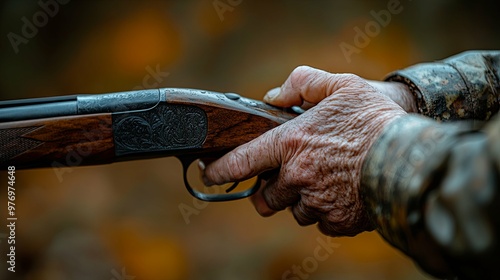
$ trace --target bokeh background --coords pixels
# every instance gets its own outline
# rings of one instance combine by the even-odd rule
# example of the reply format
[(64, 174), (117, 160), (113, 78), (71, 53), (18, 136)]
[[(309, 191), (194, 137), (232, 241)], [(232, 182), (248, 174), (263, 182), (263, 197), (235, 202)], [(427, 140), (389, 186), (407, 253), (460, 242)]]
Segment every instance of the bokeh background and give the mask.
[[(238, 93), (259, 100), (268, 89), (280, 85), (295, 67), (304, 64), (334, 72), (353, 72), (370, 79), (381, 79), (389, 72), (418, 62), (438, 60), (468, 49), (498, 49), (500, 45), (498, 16), (499, 6), (493, 1), (399, 0), (400, 13), (394, 15), (378, 30), (374, 27), (367, 43), (355, 45), (356, 28), (363, 29), (376, 20), (373, 14), (399, 1), (309, 1), (301, 0), (279, 1), (223, 0), (173, 1), (33, 1), (5, 0), (0, 3), (0, 100), (82, 93), (101, 93), (151, 87), (186, 87)], [(139, 280), (162, 279), (429, 279), (410, 260), (387, 244), (375, 233), (365, 233), (353, 238), (339, 238), (329, 241), (313, 226), (299, 227), (289, 212), (285, 211), (269, 218), (260, 218), (248, 200), (209, 204), (194, 201), (183, 187), (180, 163), (173, 157), (100, 166), (66, 169), (60, 181), (52, 168), (16, 172), (17, 206), (16, 273), (7, 272), (5, 259), (7, 254), (6, 227), (0, 225), (0, 279), (135, 279)], [(0, 220), (6, 224), (6, 171), (0, 173)], [(335, 242), (335, 249), (329, 250), (327, 260), (313, 262), (314, 251), (324, 242)], [(23, 36), (24, 18), (33, 24), (34, 16), (40, 26)], [(340, 46), (344, 43), (359, 49), (347, 57)], [(53, 5), (49, 15), (39, 3), (58, 3), (57, 12)], [(12, 45), (12, 33), (25, 38)], [(301, 267), (302, 275), (292, 271), (293, 265)], [(189, 217), (181, 214), (180, 208), (190, 211)]]

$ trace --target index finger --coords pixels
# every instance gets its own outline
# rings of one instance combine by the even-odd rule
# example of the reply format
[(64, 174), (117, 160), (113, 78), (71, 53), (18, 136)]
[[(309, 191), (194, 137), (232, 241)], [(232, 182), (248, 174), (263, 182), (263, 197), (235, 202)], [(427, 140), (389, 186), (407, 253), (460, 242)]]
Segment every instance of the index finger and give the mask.
[(230, 182), (242, 181), (253, 177), (267, 170), (279, 167), (282, 161), (279, 139), (280, 126), (267, 132), (255, 139), (243, 145), (236, 148), (219, 159), (206, 166), (203, 176), (204, 183), (208, 186), (216, 184), (218, 185)]

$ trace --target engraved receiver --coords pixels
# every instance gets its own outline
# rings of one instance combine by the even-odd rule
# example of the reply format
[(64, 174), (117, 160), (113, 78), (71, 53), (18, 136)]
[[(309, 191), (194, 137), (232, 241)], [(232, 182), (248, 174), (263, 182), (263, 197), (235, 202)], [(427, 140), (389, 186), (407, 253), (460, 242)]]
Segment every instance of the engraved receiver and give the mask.
[(260, 101), (245, 98), (233, 93), (220, 93), (202, 90), (171, 88), (163, 88), (93, 95), (79, 95), (6, 101), (0, 102), (0, 168), (4, 169), (12, 165), (18, 169), (44, 167), (58, 168), (68, 166), (92, 165), (139, 159), (174, 156), (180, 159), (184, 170), (183, 178), (187, 189), (196, 198), (207, 201), (227, 201), (246, 197), (256, 192), (260, 184), (260, 178), (250, 189), (233, 192), (238, 182), (236, 182), (222, 193), (207, 193), (191, 187), (187, 179), (187, 170), (192, 162), (200, 158), (215, 158), (302, 113), (302, 109), (295, 107), (284, 109), (271, 106)]

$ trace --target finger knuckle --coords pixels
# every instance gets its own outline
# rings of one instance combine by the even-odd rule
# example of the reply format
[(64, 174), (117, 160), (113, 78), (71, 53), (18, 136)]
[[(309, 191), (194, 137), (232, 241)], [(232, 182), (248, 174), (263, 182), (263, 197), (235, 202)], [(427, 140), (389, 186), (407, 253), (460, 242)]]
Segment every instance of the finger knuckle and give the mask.
[(301, 201), (295, 205), (292, 210), (295, 218), (298, 223), (303, 226), (312, 224), (318, 221), (318, 217), (316, 212)]
[(331, 223), (320, 221), (318, 224), (318, 228), (321, 233), (325, 235), (334, 237), (339, 236), (339, 234), (336, 229), (337, 228), (333, 227)]
[(355, 74), (351, 73), (343, 73), (345, 74), (340, 74), (343, 80), (347, 82), (357, 82), (363, 80), (362, 78)]
[(297, 66), (291, 73), (288, 80), (289, 84), (289, 86), (293, 89), (301, 89), (302, 87), (309, 78), (314, 72), (314, 68), (307, 66)]
[(281, 132), (279, 136), (278, 134), (278, 139), (283, 143), (285, 148), (292, 151), (296, 151), (307, 139), (308, 137), (308, 133), (309, 129), (306, 123), (302, 123), (298, 124), (298, 123), (294, 125), (289, 127), (289, 128), (286, 132), (286, 134), (282, 133)]
[(338, 79), (338, 80), (342, 87), (347, 87), (360, 86), (366, 84), (365, 80), (362, 78), (355, 74), (349, 73), (345, 73), (347, 74), (340, 74), (340, 79)]
[(311, 72), (314, 68), (311, 67), (306, 65), (302, 65), (297, 67), (292, 71), (291, 76), (301, 75), (306, 74)]

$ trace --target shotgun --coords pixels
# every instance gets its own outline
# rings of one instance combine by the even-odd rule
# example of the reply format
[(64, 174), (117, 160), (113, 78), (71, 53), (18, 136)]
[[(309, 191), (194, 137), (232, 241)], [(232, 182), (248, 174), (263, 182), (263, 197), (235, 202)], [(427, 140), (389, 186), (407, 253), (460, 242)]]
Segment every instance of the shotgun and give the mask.
[(206, 193), (193, 188), (187, 180), (187, 170), (193, 161), (200, 158), (215, 158), (281, 124), (295, 117), (304, 111), (299, 107), (279, 108), (232, 93), (221, 93), (203, 90), (175, 88), (163, 88), (102, 94), (78, 95), (4, 101), (0, 101), (0, 169), (6, 169), (12, 166), (16, 169), (47, 167), (56, 168), (103, 164), (121, 161), (175, 156), (182, 162), (184, 183), (190, 194), (199, 199), (207, 201), (226, 201), (247, 197), (256, 192), (260, 185), (260, 179), (248, 190), (233, 192), (239, 182), (234, 183), (222, 193)]

